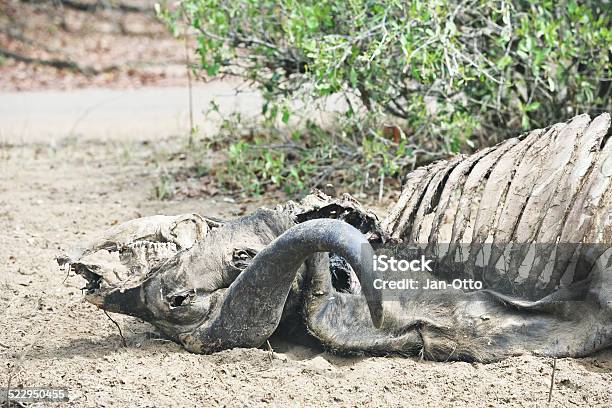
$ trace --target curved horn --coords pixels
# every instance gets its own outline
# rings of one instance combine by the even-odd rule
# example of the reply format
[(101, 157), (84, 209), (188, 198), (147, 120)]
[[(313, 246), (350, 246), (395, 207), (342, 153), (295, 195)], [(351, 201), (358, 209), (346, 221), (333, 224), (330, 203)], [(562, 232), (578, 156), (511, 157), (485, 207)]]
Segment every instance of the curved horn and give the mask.
[(289, 291), (299, 269), (309, 255), (318, 252), (334, 252), (346, 259), (352, 267), (361, 283), (362, 290), (367, 300), (371, 317), (375, 327), (381, 327), (383, 319), (382, 291), (374, 288), (374, 280), (380, 277), (373, 267), (373, 249), (361, 232), (345, 222), (329, 219), (316, 219), (299, 224), (289, 229), (258, 253), (251, 264), (231, 285), (226, 292), (221, 305), (216, 311), (217, 316), (211, 316), (210, 324), (199, 333), (202, 347), (207, 351), (236, 346), (258, 346), (269, 337), (278, 326)]

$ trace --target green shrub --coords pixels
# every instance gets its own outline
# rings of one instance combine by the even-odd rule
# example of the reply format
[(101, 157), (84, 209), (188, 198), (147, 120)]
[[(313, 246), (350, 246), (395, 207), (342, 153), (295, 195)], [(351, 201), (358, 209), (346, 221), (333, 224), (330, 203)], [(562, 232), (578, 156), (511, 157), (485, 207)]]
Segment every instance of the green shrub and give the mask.
[[(358, 132), (358, 157), (367, 162), (365, 149), (372, 132), (394, 143), (386, 151), (393, 165), (381, 172), (395, 171), (403, 165), (393, 155), (407, 153), (398, 144), (415, 145), (430, 153), (430, 159), (439, 154), (452, 154), (475, 144), (489, 144), (523, 129), (545, 126), (583, 112), (595, 113), (610, 109), (610, 92), (612, 39), (608, 1), (550, 1), (420, 0), (412, 1), (332, 0), (278, 1), (256, 0), (183, 0), (175, 10), (161, 9), (160, 14), (175, 30), (179, 21), (185, 21), (198, 32), (199, 68), (208, 76), (224, 73), (242, 76), (256, 84), (265, 98), (263, 114), (270, 123), (287, 122), (294, 115), (288, 101), (296, 99), (311, 102), (333, 94), (346, 96), (349, 103), (342, 132)], [(393, 123), (401, 129), (400, 140), (383, 133), (385, 123)], [(278, 151), (271, 162), (288, 160)], [(359, 123), (365, 121), (372, 127), (366, 130)], [(274, 176), (272, 171), (265, 174), (271, 181)]]

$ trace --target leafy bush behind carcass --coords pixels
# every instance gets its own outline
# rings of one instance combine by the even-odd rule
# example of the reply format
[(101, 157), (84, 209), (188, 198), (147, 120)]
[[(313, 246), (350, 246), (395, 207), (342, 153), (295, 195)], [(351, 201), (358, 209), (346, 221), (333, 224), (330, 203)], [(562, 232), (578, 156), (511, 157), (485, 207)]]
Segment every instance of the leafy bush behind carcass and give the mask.
[[(345, 95), (348, 107), (339, 125), (330, 128), (308, 125), (300, 131), (266, 134), (256, 139), (264, 149), (243, 150), (244, 141), (233, 141), (233, 147), (248, 155), (242, 161), (248, 165), (239, 173), (252, 172), (256, 181), (295, 187), (308, 186), (329, 164), (319, 165), (317, 157), (329, 157), (331, 162), (347, 160), (356, 165), (354, 172), (345, 176), (362, 185), (369, 175), (382, 178), (399, 174), (403, 168), (479, 145), (487, 145), (530, 128), (545, 126), (583, 112), (596, 113), (610, 108), (610, 55), (612, 51), (608, 1), (426, 0), (404, 1), (342, 0), (183, 0), (175, 10), (161, 9), (161, 16), (175, 29), (178, 20), (187, 21), (197, 32), (198, 66), (208, 77), (224, 73), (242, 76), (254, 83), (266, 98), (263, 113), (269, 124), (288, 122), (296, 113), (288, 101), (298, 99), (310, 104), (330, 95)], [(303, 149), (292, 155), (268, 148), (282, 138)], [(333, 143), (342, 148), (326, 155), (315, 149)], [(258, 167), (266, 166), (278, 169), (277, 175)], [(313, 166), (296, 169), (304, 159)], [(272, 165), (263, 159), (266, 154), (273, 154)], [(315, 128), (317, 143), (310, 143)]]

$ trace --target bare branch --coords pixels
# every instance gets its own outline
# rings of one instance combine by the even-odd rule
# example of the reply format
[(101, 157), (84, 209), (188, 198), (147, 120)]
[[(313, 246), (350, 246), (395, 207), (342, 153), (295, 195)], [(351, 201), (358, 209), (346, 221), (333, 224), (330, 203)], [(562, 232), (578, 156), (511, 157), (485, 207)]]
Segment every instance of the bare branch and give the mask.
[(69, 59), (43, 59), (35, 58), (24, 55), (2, 48), (0, 48), (0, 55), (21, 62), (53, 67), (59, 69), (66, 69), (80, 73), (87, 76), (91, 76), (106, 72), (113, 71), (119, 68), (115, 65), (110, 66), (99, 70), (89, 66), (83, 66)]

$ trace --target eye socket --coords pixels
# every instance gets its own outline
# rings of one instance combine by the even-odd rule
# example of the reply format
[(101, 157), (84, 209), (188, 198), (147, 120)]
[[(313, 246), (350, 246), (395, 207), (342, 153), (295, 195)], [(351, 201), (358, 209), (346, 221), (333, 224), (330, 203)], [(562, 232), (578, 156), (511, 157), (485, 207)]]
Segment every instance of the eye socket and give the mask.
[(170, 308), (174, 308), (188, 305), (191, 301), (195, 293), (192, 291), (188, 292), (186, 292), (169, 296), (167, 297)]
[(253, 259), (257, 254), (257, 250), (250, 248), (239, 248), (234, 250), (232, 254), (232, 260), (231, 262), (234, 267), (240, 270), (244, 270), (249, 266)]
[(332, 278), (332, 286), (337, 292), (357, 294), (361, 292), (361, 287), (355, 273), (349, 263), (345, 259), (334, 253), (330, 253), (329, 260), (329, 265)]

